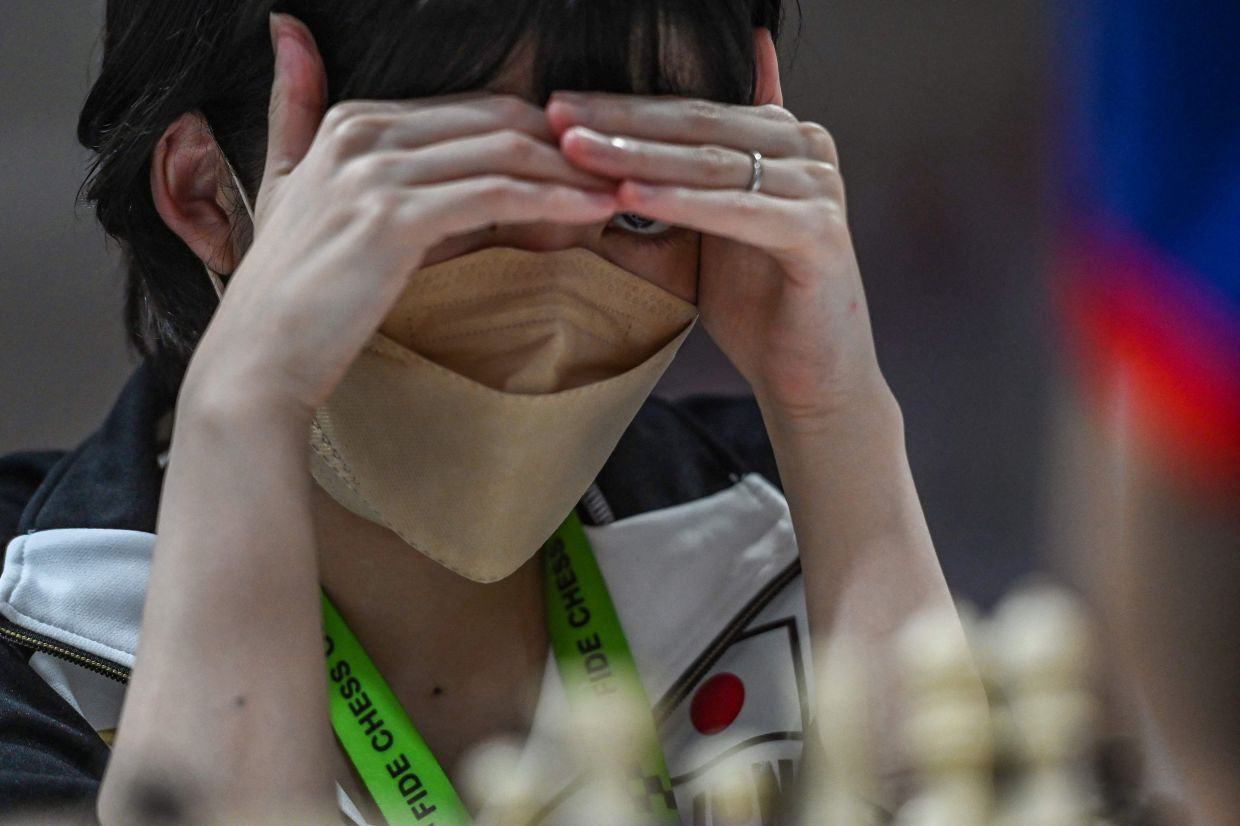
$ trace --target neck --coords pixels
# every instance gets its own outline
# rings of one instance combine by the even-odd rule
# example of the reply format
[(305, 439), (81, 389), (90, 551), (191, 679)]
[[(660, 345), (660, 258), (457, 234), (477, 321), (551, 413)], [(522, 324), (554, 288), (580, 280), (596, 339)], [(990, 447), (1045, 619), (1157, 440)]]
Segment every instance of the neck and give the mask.
[[(456, 753), (473, 744), (466, 741), (504, 732), (518, 734), (527, 732), (547, 658), (548, 640), (545, 625), (542, 574), (537, 556), (512, 575), (496, 583), (480, 584), (458, 575), (408, 546), (394, 533), (348, 512), (315, 484), (314, 495), (321, 583), (448, 771)], [(467, 720), (475, 721), (480, 730), (471, 734)], [(496, 719), (493, 709), (508, 710)]]

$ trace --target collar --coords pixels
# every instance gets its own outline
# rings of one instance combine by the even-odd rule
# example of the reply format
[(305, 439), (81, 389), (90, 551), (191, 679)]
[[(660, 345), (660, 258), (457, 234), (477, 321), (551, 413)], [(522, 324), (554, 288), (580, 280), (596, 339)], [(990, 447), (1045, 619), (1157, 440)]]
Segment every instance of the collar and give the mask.
[(154, 533), (159, 495), (163, 474), (158, 458), (170, 438), (171, 413), (175, 402), (175, 390), (167, 387), (149, 362), (144, 362), (130, 377), (101, 427), (79, 446), (55, 464), (27, 504), (18, 523), (18, 534), (70, 528), (131, 530)]
[[(760, 475), (747, 470), (674, 403), (653, 397), (644, 404), (597, 479), (611, 524), (588, 524), (599, 563), (612, 591), (651, 698), (673, 699), (678, 681), (719, 635), (797, 561), (791, 525), (783, 495)], [(101, 428), (54, 467), (22, 513), (19, 536), (9, 545), (0, 579), (0, 614), (13, 625), (125, 672), (132, 664), (141, 617), (163, 472), (159, 455), (167, 447), (175, 396), (149, 364), (142, 364), (130, 378)]]
[[(20, 534), (55, 529), (74, 528), (154, 531), (163, 476), (163, 457), (169, 445), (177, 387), (170, 387), (150, 361), (143, 362), (128, 379), (102, 426), (78, 447), (54, 465), (24, 509), (17, 528)], [(767, 467), (750, 467), (698, 422), (683, 405), (654, 396), (646, 400), (598, 476), (597, 484), (615, 518), (619, 519), (688, 502), (723, 491), (753, 469), (772, 477)], [(597, 521), (593, 511), (584, 515), (589, 522)], [(760, 428), (758, 419), (749, 423)]]

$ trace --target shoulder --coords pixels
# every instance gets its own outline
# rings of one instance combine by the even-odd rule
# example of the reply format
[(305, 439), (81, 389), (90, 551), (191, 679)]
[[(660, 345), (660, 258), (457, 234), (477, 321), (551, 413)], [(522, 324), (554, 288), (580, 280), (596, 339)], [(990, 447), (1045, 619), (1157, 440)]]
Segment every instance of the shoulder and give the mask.
[(22, 514), (37, 490), (65, 454), (60, 451), (33, 451), (0, 456), (0, 544), (4, 544), (18, 533)]
[[(6, 812), (39, 810), (40, 814), (50, 811), (90, 819), (97, 787), (106, 761), (106, 747), (84, 719), (35, 672), (28, 661), (29, 651), (0, 639), (0, 799)], [(55, 472), (65, 453), (57, 451), (35, 451), (0, 456), (0, 549), (19, 533), (22, 514), (40, 486)]]
[(649, 397), (631, 423), (598, 476), (598, 484), (617, 518), (674, 506), (710, 496), (731, 487), (748, 473), (759, 473), (778, 488), (779, 481), (774, 458), (756, 402), (750, 397), (700, 395), (674, 400), (658, 397)]

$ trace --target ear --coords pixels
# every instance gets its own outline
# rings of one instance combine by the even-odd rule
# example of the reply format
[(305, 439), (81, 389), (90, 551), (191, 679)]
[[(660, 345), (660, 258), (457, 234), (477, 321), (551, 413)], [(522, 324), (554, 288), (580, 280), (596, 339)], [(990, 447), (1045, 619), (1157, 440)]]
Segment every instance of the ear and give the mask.
[(164, 222), (215, 273), (230, 273), (236, 266), (237, 256), (230, 242), (233, 231), (230, 190), (231, 184), (221, 172), (225, 168), (220, 150), (201, 114), (193, 112), (181, 115), (162, 135), (152, 155), (150, 182), (155, 207)]
[(753, 105), (757, 106), (771, 104), (782, 106), (784, 102), (781, 85), (777, 51), (770, 30), (764, 26), (754, 28), (756, 79)]

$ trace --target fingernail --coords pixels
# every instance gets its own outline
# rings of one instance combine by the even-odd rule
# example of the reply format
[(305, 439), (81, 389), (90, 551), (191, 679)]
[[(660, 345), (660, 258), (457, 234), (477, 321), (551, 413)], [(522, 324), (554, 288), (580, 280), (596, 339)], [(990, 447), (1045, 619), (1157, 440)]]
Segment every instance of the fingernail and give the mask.
[(626, 185), (629, 192), (633, 197), (642, 200), (653, 198), (657, 192), (656, 188), (648, 185), (628, 181)]
[(555, 104), (570, 120), (578, 122), (585, 122), (589, 120), (591, 115), (590, 108), (583, 97), (575, 95), (564, 95), (556, 93), (551, 102)]
[(591, 129), (581, 126), (574, 126), (569, 130), (576, 136), (581, 139), (592, 143), (603, 144), (608, 143), (606, 136)]
[(602, 147), (608, 147), (620, 151), (627, 151), (633, 147), (632, 142), (624, 138), (616, 136), (609, 136), (584, 127), (576, 126), (571, 130), (581, 139), (595, 146)]
[(615, 205), (615, 198), (613, 194), (600, 192), (585, 192), (587, 199), (593, 206), (606, 207), (610, 208)]

